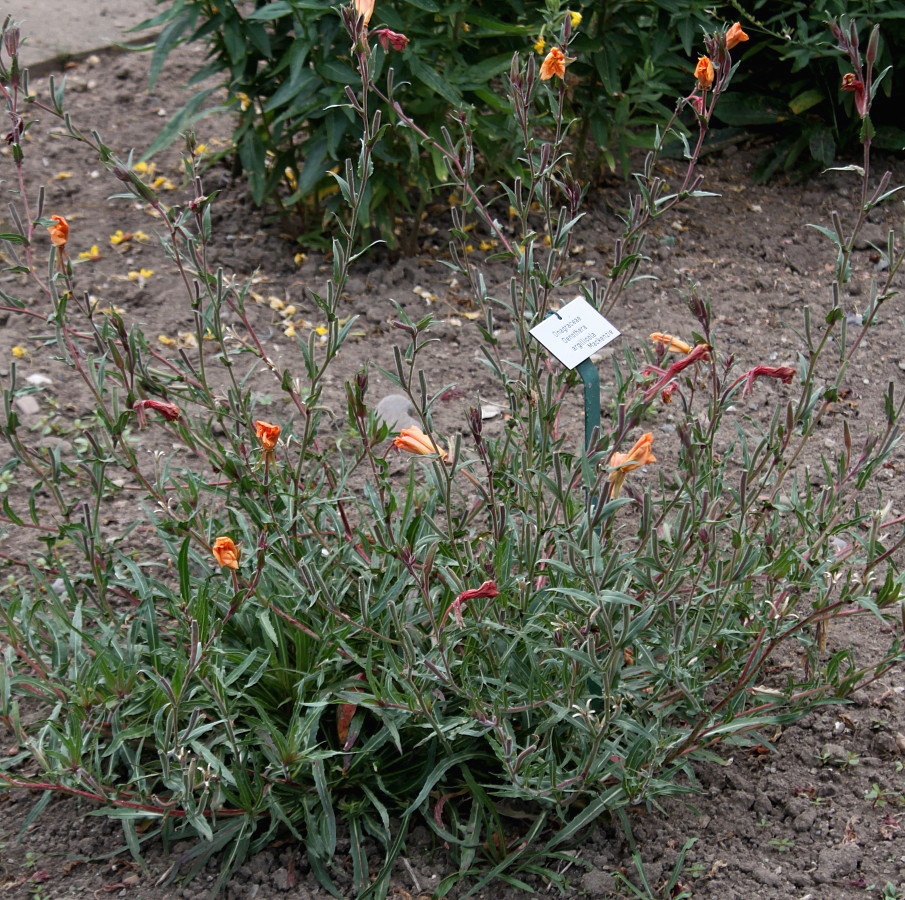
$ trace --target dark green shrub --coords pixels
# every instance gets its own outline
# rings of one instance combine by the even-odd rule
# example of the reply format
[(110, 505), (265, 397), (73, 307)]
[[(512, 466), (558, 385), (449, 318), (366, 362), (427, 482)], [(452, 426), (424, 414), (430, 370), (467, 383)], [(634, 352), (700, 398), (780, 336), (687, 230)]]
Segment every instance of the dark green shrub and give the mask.
[[(844, 55), (838, 52), (827, 22), (845, 17), (859, 20), (864, 39), (874, 24), (882, 25), (877, 68), (880, 73), (893, 64), (905, 42), (905, 12), (898, 5), (874, 0), (813, 0), (788, 3), (775, 0), (756, 0), (737, 4), (737, 13), (752, 37), (731, 93), (722, 102), (716, 116), (728, 126), (769, 131), (778, 138), (762, 156), (755, 175), (765, 181), (778, 171), (797, 169), (805, 171), (831, 166), (839, 153), (858, 153), (859, 133), (858, 117), (852, 115), (852, 95), (839, 91), (843, 74), (851, 69)], [(882, 82), (871, 114), (876, 131), (874, 145), (886, 150), (901, 150), (905, 145), (905, 132), (898, 126), (902, 119), (888, 98), (894, 94), (895, 76), (891, 70)]]
[[(477, 153), (475, 161), (484, 184), (520, 173), (515, 126), (493, 85), (508, 69), (512, 54), (558, 43), (570, 11), (582, 15), (570, 46), (577, 60), (570, 66), (566, 114), (576, 117), (577, 174), (586, 181), (605, 169), (627, 173), (632, 150), (651, 146), (655, 123), (671, 113), (675, 98), (690, 93), (696, 43), (714, 7), (703, 0), (629, 0), (605, 3), (526, 0), (504, 0), (489, 7), (478, 0), (442, 5), (436, 0), (394, 0), (377, 4), (370, 32), (384, 26), (411, 38), (405, 50), (374, 53), (375, 82), (381, 84), (392, 66), (395, 93), (436, 142), (455, 109), (467, 124)], [(152, 81), (177, 43), (201, 40), (208, 45), (210, 62), (193, 80), (219, 74), (237, 114), (233, 140), (235, 166), (246, 173), (253, 197), (297, 216), (301, 240), (319, 240), (324, 222), (343, 208), (330, 170), (357, 151), (362, 126), (348, 103), (346, 88), (355, 81), (350, 45), (336, 10), (317, 0), (216, 0), (159, 0), (165, 10), (144, 25), (164, 28), (154, 46)], [(740, 18), (750, 34), (734, 89), (721, 106), (722, 140), (735, 140), (764, 127), (780, 137), (760, 165), (761, 177), (806, 163), (830, 166), (838, 150), (858, 137), (850, 116), (841, 116), (839, 82), (844, 67), (825, 22), (846, 12), (885, 25), (879, 68), (888, 64), (894, 48), (905, 43), (905, 22), (900, 11), (878, 2), (754, 0), (716, 5), (717, 14), (727, 22)], [(432, 190), (450, 180), (442, 158), (396, 122), (388, 102), (375, 102), (384, 125), (390, 126), (374, 149), (371, 189), (360, 210), (362, 223), (390, 245), (414, 251), (418, 225)], [(174, 138), (196, 116), (206, 92), (202, 92), (172, 119), (151, 150)], [(905, 132), (884, 121), (882, 105), (876, 106), (877, 146), (894, 150), (905, 144)]]
[[(163, 0), (166, 10), (144, 25), (164, 27), (154, 46), (153, 80), (170, 52), (179, 42), (203, 40), (209, 45), (210, 62), (193, 80), (219, 73), (238, 115), (233, 136), (237, 162), (246, 173), (254, 200), (276, 202), (282, 209), (302, 215), (303, 229), (319, 227), (324, 214), (336, 212), (341, 204), (329, 170), (355, 151), (362, 131), (348, 104), (345, 87), (354, 82), (349, 43), (336, 11), (317, 0), (280, 0), (252, 5), (234, 0)], [(530, 53), (541, 37), (548, 48), (558, 40), (567, 11), (564, 4), (545, 5), (535, 0), (506, 0), (489, 7), (475, 0), (442, 7), (436, 0), (400, 0), (378, 4), (370, 30), (384, 25), (411, 38), (403, 52), (376, 50), (376, 83), (392, 64), (397, 94), (432, 137), (439, 141), (452, 110), (461, 110), (469, 125), (485, 181), (516, 172), (519, 164), (512, 152), (516, 126), (491, 84), (509, 68), (513, 52)], [(624, 169), (633, 146), (649, 145), (653, 122), (672, 109), (672, 97), (691, 83), (692, 44), (704, 21), (702, 0), (608, 3), (573, 3), (570, 8), (583, 16), (573, 46), (579, 58), (570, 69), (571, 112), (581, 118), (579, 141), (595, 146), (589, 163)], [(448, 180), (442, 159), (421, 147), (408, 130), (394, 129), (376, 146), (371, 194), (362, 209), (363, 218), (391, 244), (397, 242), (396, 218), (406, 212), (416, 226), (431, 189)], [(170, 122), (154, 147), (171, 140), (197, 114), (198, 96)], [(386, 102), (380, 108), (384, 124), (394, 121)]]

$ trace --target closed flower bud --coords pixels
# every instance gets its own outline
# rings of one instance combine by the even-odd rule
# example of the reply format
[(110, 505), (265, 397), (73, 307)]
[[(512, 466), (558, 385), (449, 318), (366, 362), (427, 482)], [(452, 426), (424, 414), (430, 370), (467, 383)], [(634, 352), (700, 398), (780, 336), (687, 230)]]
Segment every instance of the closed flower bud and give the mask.
[(726, 34), (726, 50), (732, 50), (738, 43), (748, 41), (750, 37), (743, 31), (739, 22), (735, 22), (728, 30)]
[(211, 551), (217, 562), (222, 567), (227, 567), (236, 570), (239, 568), (239, 551), (232, 539), (226, 536), (219, 536), (211, 547)]

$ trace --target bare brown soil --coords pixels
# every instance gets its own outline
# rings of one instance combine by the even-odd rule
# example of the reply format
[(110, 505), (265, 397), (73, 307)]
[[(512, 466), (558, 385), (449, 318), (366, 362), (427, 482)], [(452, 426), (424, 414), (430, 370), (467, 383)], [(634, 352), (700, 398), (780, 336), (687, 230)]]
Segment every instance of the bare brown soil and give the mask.
[[(631, 820), (651, 884), (663, 885), (687, 839), (695, 838), (679, 882), (695, 899), (839, 900), (905, 896), (905, 677), (896, 670), (841, 705), (824, 707), (797, 724), (767, 735), (771, 748), (746, 751), (699, 769), (701, 794), (662, 809), (634, 809)], [(652, 280), (638, 283), (612, 317), (628, 345), (639, 348), (653, 330), (688, 335), (694, 325), (681, 293), (694, 280), (712, 301), (723, 351), (734, 352), (744, 365), (796, 365), (803, 306), (810, 305), (818, 322), (833, 303), (827, 287), (835, 257), (829, 242), (805, 223), (828, 224), (831, 210), (851, 211), (855, 180), (842, 173), (758, 187), (749, 178), (758, 148), (741, 145), (703, 162), (704, 187), (721, 195), (685, 209), (658, 230), (648, 248)], [(152, 335), (179, 342), (193, 323), (179, 281), (157, 246), (155, 221), (131, 201), (107, 199), (119, 187), (84, 150), (50, 133), (47, 120), (31, 130), (27, 166), (32, 185), (47, 183), (47, 212), (69, 217), (73, 255), (97, 245), (100, 257), (78, 265), (77, 282), (104, 306), (114, 306)], [(434, 417), (441, 434), (466, 429), (465, 407), (496, 400), (478, 360), (469, 300), (438, 260), (444, 253), (447, 215), (440, 204), (430, 213), (436, 230), (417, 257), (391, 262), (379, 254), (358, 264), (346, 289), (346, 313), (358, 315), (355, 340), (345, 348), (325, 401), (343, 417), (342, 381), (367, 361), (389, 367), (397, 334), (390, 326), (392, 298), (415, 317), (431, 312), (438, 318), (431, 373), (433, 389), (451, 386)], [(147, 900), (202, 896), (215, 875), (209, 869), (186, 886), (158, 884), (188, 847), (147, 846), (144, 866), (131, 859), (116, 823), (88, 816), (92, 806), (67, 798), (54, 799), (35, 822), (20, 830), (39, 795), (0, 789), (0, 898), (132, 897)], [(215, 262), (240, 277), (255, 276), (259, 323), (278, 364), (293, 365), (295, 341), (284, 333), (290, 320), (301, 335), (320, 325), (310, 291), (323, 291), (330, 267), (322, 252), (311, 251), (299, 263), (282, 227), (252, 208), (241, 183), (234, 183), (223, 168), (211, 170), (207, 189), (222, 189), (215, 213)], [(69, 107), (78, 126), (97, 129), (118, 154), (146, 146), (161, 124), (183, 101), (185, 80), (202, 61), (196, 50), (175, 54), (153, 93), (147, 89), (145, 56), (110, 56), (69, 69)], [(18, 376), (46, 375), (21, 419), (36, 441), (51, 446), (74, 441), (90, 404), (44, 347), (45, 328), (14, 315), (0, 319), (0, 377), (8, 377), (13, 347), (25, 348)], [(890, 381), (903, 383), (902, 303), (898, 297), (887, 306), (821, 435), (827, 452), (839, 448), (845, 419), (857, 443), (880, 425), (882, 388)], [(230, 898), (325, 898), (296, 844), (281, 840), (242, 867), (226, 888)], [(614, 873), (632, 873), (631, 855), (618, 830), (601, 824), (576, 850), (568, 872), (572, 895), (597, 900), (621, 895)], [(602, 277), (610, 263), (627, 187), (620, 184), (590, 194), (573, 261), (583, 278)], [(400, 898), (428, 896), (447, 869), (443, 848), (418, 826), (397, 869), (393, 893)], [(856, 255), (857, 276), (842, 304), (853, 318), (865, 307), (880, 255), (866, 241)], [(902, 475), (905, 456), (900, 448), (879, 479), (884, 492), (872, 502), (892, 504), (892, 516), (905, 512)], [(763, 422), (784, 399), (783, 386), (760, 385), (737, 409), (739, 417)], [(667, 466), (675, 434), (666, 406), (648, 426), (656, 433), (657, 453)], [(830, 633), (830, 646), (857, 644), (864, 653), (880, 652), (870, 627)], [(158, 157), (154, 176), (173, 180), (172, 202), (185, 200), (175, 149)], [(901, 211), (891, 205), (868, 225), (867, 240), (884, 245), (888, 227), (901, 228)], [(214, 117), (198, 124), (198, 136), (215, 152), (228, 137), (228, 122)], [(2, 276), (2, 290), (26, 294), (35, 306), (46, 302), (33, 284)], [(13, 557), (31, 552), (18, 538), (6, 537), (3, 552)], [(506, 268), (490, 263), (486, 277), (492, 289), (506, 280)], [(116, 231), (148, 233), (148, 241), (109, 242)], [(11, 735), (0, 728), (0, 751), (18, 752)], [(601, 372), (607, 402), (608, 357), (620, 342), (603, 352)], [(8, 190), (13, 167), (8, 156), (0, 158), (0, 169)], [(161, 433), (152, 428), (139, 437), (149, 451)], [(378, 397), (390, 390), (373, 371), (371, 389)], [(901, 162), (882, 160), (902, 181), (905, 171)], [(478, 896), (501, 898), (508, 892), (497, 885)], [(261, 381), (261, 394), (279, 392)], [(154, 273), (130, 281), (142, 268)], [(127, 508), (110, 513), (128, 519)]]

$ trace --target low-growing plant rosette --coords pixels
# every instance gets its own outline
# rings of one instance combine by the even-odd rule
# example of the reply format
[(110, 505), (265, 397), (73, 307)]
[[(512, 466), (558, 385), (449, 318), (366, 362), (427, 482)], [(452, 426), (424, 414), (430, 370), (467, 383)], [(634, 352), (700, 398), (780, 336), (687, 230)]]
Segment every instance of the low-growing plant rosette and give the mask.
[[(362, 1), (341, 11), (362, 88), (347, 95), (364, 135), (358, 153), (333, 180), (352, 213), (337, 224), (332, 276), (316, 300), (324, 334), (296, 335), (297, 366), (283, 369), (269, 355), (252, 286), (207, 266), (211, 203), (187, 136), (190, 199), (170, 207), (101, 141), (66, 118), (59, 93), (33, 104), (93, 151), (136, 202), (154, 211), (196, 325), (182, 347), (150, 339), (115, 310), (99, 317), (78, 289), (79, 270), (62, 252), (80, 242), (60, 212), (45, 221), (21, 191), (19, 222), (42, 223), (9, 242), (44, 304), (4, 298), (5, 314), (41, 318), (55, 335), (55, 349), (97, 405), (85, 442), (51, 457), (34, 448), (13, 404), (22, 389), (11, 365), (1, 433), (31, 481), (24, 504), (2, 498), (4, 525), (41, 538), (33, 558), (18, 560), (0, 598), (0, 637), (6, 646), (0, 714), (20, 748), (0, 769), (6, 784), (79, 796), (120, 819), (133, 855), (152, 839), (194, 840), (177, 875), (193, 875), (218, 853), (218, 890), (247, 856), (280, 836), (304, 846), (310, 868), (329, 892), (348, 854), (356, 897), (383, 898), (413, 822), (430, 828), (449, 855), (435, 893), (539, 877), (566, 889), (562, 865), (592, 822), (607, 815), (630, 829), (628, 808), (693, 790), (695, 761), (764, 741), (763, 732), (849, 694), (902, 662), (902, 521), (891, 516), (870, 481), (897, 445), (901, 401), (888, 389), (884, 420), (857, 437), (845, 423), (838, 454), (811, 448), (892, 288), (905, 251), (891, 236), (886, 270), (874, 279), (869, 307), (853, 330), (836, 302), (821, 318), (804, 309), (799, 356), (773, 366), (768, 345), (754, 365), (739, 366), (723, 344), (707, 300), (690, 287), (684, 337), (660, 331), (627, 339), (611, 370), (605, 414), (586, 445), (575, 413), (576, 374), (553, 361), (529, 331), (578, 289), (594, 308), (608, 313), (640, 278), (650, 226), (683, 203), (707, 201), (696, 166), (714, 104), (729, 85), (735, 26), (706, 36), (708, 60), (694, 78), (700, 103), (685, 97), (640, 170), (606, 281), (577, 284), (569, 258), (584, 196), (571, 170), (566, 117), (575, 17), (562, 14), (547, 79), (531, 49), (511, 60), (506, 99), (522, 139), (526, 179), (500, 185), (518, 233), (508, 234), (474, 181), (474, 149), (465, 119), (437, 139), (387, 85), (378, 87), (372, 4)], [(326, 405), (324, 385), (354, 324), (339, 313), (384, 126), (369, 103), (377, 91), (395, 116), (445, 167), (464, 205), (454, 210), (449, 259), (480, 313), (472, 338), (505, 411), (504, 426), (488, 434), (477, 397), (467, 400), (461, 434), (438, 433), (433, 414), (444, 387), (431, 383), (431, 316), (417, 320), (396, 308), (394, 365), (380, 375), (406, 396), (419, 423), (394, 433), (378, 417), (367, 366), (345, 385), (346, 415)], [(838, 257), (830, 297), (851, 277), (853, 247), (868, 211), (893, 195), (886, 176), (873, 185), (868, 139), (860, 177), (865, 201), (846, 228), (838, 215), (830, 232)], [(513, 274), (494, 290), (467, 248), (473, 237), (469, 215), (486, 228)], [(888, 630), (888, 650), (866, 659), (829, 635), (855, 616)], [(682, 171), (668, 176), (658, 158), (682, 114), (699, 130)], [(150, 535), (138, 550), (104, 518), (105, 503), (126, 496)], [(762, 426), (738, 416), (739, 399), (763, 391), (774, 412)], [(19, 103), (9, 60), (0, 60), (0, 91), (15, 122)], [(140, 455), (129, 436), (131, 427), (160, 437), (160, 452)], [(537, 130), (536, 104), (554, 110), (554, 128)], [(263, 381), (287, 402), (265, 413)], [(671, 432), (653, 425), (664, 403), (676, 418)], [(13, 133), (18, 176), (29, 147)], [(790, 663), (780, 679), (767, 666), (780, 656)]]

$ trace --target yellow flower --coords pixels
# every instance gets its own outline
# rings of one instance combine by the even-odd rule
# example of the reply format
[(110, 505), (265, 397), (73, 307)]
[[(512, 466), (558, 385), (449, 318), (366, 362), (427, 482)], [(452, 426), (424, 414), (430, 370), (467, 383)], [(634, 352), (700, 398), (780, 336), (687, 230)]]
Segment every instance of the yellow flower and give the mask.
[(78, 254), (79, 259), (93, 260), (97, 260), (101, 258), (101, 254), (98, 245), (94, 244), (88, 251), (83, 251)]
[(536, 53), (543, 54), (545, 47), (545, 40), (541, 35), (537, 40), (533, 46)]
[(11, 348), (11, 353), (15, 358), (20, 359), (27, 355), (27, 350), (23, 347), (18, 345)]
[(53, 180), (64, 180), (73, 177), (73, 173), (66, 171), (62, 171), (54, 175)]
[(296, 331), (294, 325), (290, 324), (289, 326), (285, 328), (283, 332), (284, 336), (289, 337), (293, 337), (296, 335)]
[(252, 101), (250, 97), (246, 94), (242, 92), (238, 92), (237, 96), (240, 102), (240, 107), (241, 111), (245, 111), (252, 105)]
[(580, 12), (569, 11), (569, 15), (571, 20), (571, 28), (577, 28), (580, 24), (582, 20), (582, 16)]
[(169, 179), (163, 176), (159, 176), (153, 181), (152, 186), (155, 189), (161, 189), (170, 191), (177, 189), (177, 185)]
[(201, 155), (208, 152), (208, 146), (204, 143), (199, 143), (195, 149), (196, 155)]
[(156, 164), (152, 162), (149, 164), (143, 161), (140, 161), (133, 166), (133, 171), (140, 175), (152, 175), (156, 169)]
[(122, 229), (117, 229), (109, 238), (110, 243), (113, 245), (117, 245), (131, 239), (132, 235), (124, 233)]
[(329, 329), (325, 326), (321, 325), (322, 326), (316, 326), (314, 330), (317, 335), (322, 337), (328, 334)]
[(304, 252), (299, 252), (294, 255), (293, 260), (296, 266), (300, 266), (307, 260), (307, 256)]
[(143, 268), (138, 271), (131, 271), (127, 274), (127, 278), (131, 281), (140, 281), (142, 282), (154, 275), (154, 270)]
[(163, 344), (165, 346), (176, 346), (177, 341), (164, 334), (160, 334), (157, 339), (159, 343)]
[(286, 304), (280, 299), (272, 296), (273, 297), (268, 298), (268, 302), (271, 309), (276, 311), (283, 310)]

